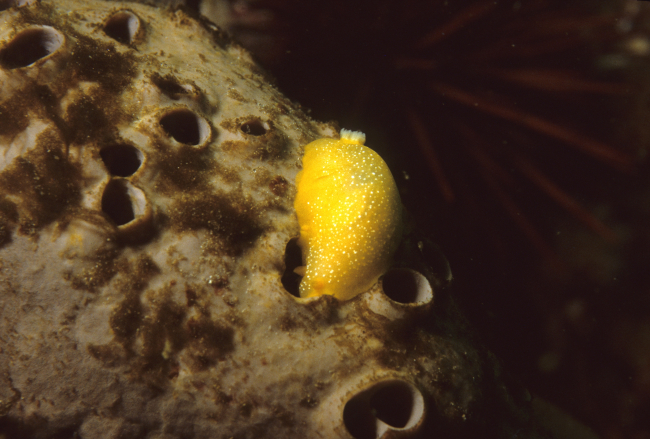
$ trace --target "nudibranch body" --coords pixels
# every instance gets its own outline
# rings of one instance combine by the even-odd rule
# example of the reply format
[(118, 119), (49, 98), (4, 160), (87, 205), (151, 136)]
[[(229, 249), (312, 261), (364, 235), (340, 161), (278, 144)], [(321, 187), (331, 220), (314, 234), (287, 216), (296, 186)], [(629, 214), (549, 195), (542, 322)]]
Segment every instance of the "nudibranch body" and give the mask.
[(401, 236), (402, 208), (398, 190), (389, 168), (378, 154), (364, 145), (365, 137), (364, 133), (341, 130), (341, 139), (323, 138), (310, 143), (305, 148), (302, 171), (297, 175), (297, 194), (294, 206), (296, 210), (300, 227), (300, 235), (298, 243), (301, 248), (305, 266), (295, 270), (303, 275), (300, 287), (300, 297), (307, 297), (330, 294), (341, 300), (349, 299), (369, 289), (387, 269)]

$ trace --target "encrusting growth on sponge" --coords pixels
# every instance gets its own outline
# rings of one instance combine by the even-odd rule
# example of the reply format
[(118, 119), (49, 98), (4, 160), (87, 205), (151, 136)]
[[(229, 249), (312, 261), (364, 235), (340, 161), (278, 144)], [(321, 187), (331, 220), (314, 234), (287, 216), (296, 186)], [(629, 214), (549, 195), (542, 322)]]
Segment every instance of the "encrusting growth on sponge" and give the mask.
[(297, 175), (297, 196), (294, 204), (300, 226), (300, 235), (298, 243), (302, 250), (305, 267), (299, 267), (296, 272), (304, 276), (300, 285), (300, 294), (303, 298), (326, 294), (333, 295), (341, 300), (347, 300), (369, 289), (388, 268), (392, 256), (399, 242), (402, 220), (402, 206), (396, 185), (388, 166), (378, 154), (364, 145), (366, 134), (342, 129), (340, 139), (323, 138), (307, 144), (302, 162), (303, 170)]

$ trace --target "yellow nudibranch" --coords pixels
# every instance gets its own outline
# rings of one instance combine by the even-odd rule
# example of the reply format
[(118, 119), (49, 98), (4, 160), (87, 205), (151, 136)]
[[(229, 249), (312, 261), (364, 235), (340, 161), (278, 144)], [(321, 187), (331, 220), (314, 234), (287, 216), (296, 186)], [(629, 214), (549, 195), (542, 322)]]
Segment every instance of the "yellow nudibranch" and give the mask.
[(378, 154), (364, 145), (365, 137), (363, 133), (342, 129), (340, 139), (323, 138), (306, 145), (302, 162), (303, 168), (297, 176), (297, 195), (294, 203), (300, 227), (299, 243), (305, 265), (295, 270), (303, 276), (300, 286), (300, 296), (304, 298), (326, 294), (333, 295), (341, 300), (347, 300), (369, 289), (387, 269), (401, 236), (402, 206), (396, 185), (388, 166)]

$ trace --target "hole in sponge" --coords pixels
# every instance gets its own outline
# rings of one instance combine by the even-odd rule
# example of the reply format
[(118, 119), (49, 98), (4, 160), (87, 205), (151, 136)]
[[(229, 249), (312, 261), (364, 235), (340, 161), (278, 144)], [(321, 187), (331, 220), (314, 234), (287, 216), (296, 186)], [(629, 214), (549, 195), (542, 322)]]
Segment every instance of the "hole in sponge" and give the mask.
[(370, 399), (370, 406), (377, 418), (386, 424), (394, 428), (402, 429), (407, 426), (413, 415), (414, 406), (415, 402), (412, 388), (407, 384), (399, 381), (395, 381), (380, 388), (374, 393)]
[(135, 217), (134, 211), (125, 181), (121, 180), (111, 180), (105, 188), (102, 198), (102, 211), (108, 215), (118, 226), (123, 225), (133, 220)]
[(375, 439), (382, 436), (389, 430), (410, 430), (421, 426), (425, 413), (424, 399), (421, 393), (409, 383), (399, 380), (379, 382), (370, 388), (359, 393), (350, 399), (346, 404), (343, 411), (343, 422), (349, 433), (356, 439)]
[(259, 136), (265, 135), (269, 128), (267, 124), (263, 123), (260, 119), (254, 119), (246, 122), (241, 125), (240, 128), (243, 133), (248, 135)]
[(100, 151), (100, 155), (110, 174), (123, 177), (129, 176), (135, 173), (141, 165), (143, 160), (143, 154), (136, 148), (127, 144), (115, 144), (104, 147)]
[(140, 28), (140, 20), (136, 15), (129, 11), (120, 11), (111, 16), (104, 25), (104, 31), (108, 36), (121, 43), (127, 45), (132, 43)]
[(102, 211), (114, 221), (116, 225), (121, 226), (126, 224), (145, 214), (147, 202), (144, 193), (139, 189), (130, 184), (127, 180), (119, 179), (113, 179), (106, 185), (102, 198)]
[(302, 265), (302, 255), (301, 250), (297, 243), (298, 239), (293, 237), (288, 243), (285, 249), (285, 267), (286, 267), (281, 279), (282, 284), (289, 293), (296, 297), (300, 297), (299, 287), (302, 277), (293, 271), (294, 269)]
[(188, 90), (187, 86), (183, 86), (178, 80), (171, 75), (162, 76), (158, 73), (154, 73), (151, 77), (151, 81), (160, 89), (160, 91), (170, 98), (176, 100), (180, 98), (180, 96), (190, 94), (192, 90)]
[(160, 120), (160, 124), (165, 132), (177, 141), (181, 143), (193, 145), (198, 145), (206, 141), (210, 134), (210, 127), (206, 120), (187, 109), (178, 109), (165, 114)]
[(381, 283), (384, 293), (395, 302), (407, 304), (425, 304), (430, 302), (433, 298), (433, 290), (429, 282), (426, 277), (419, 273), (409, 269), (399, 268), (388, 271), (383, 277)]
[(377, 424), (376, 419), (371, 410), (366, 398), (360, 397), (354, 397), (346, 403), (343, 413), (343, 421), (346, 428), (351, 435), (356, 439), (377, 439)]
[(62, 44), (64, 40), (63, 35), (53, 28), (48, 26), (29, 28), (18, 33), (7, 45), (0, 53), (0, 65), (8, 69), (14, 69), (28, 66), (56, 51)]

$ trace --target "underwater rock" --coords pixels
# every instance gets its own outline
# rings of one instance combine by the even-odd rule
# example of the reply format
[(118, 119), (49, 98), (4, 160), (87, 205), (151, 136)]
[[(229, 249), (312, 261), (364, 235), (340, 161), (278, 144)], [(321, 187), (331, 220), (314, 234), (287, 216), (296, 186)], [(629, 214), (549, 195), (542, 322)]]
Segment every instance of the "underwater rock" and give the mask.
[(335, 126), (314, 122), (270, 85), (248, 54), (213, 25), (177, 9), (161, 10), (137, 4), (90, 1), (44, 1), (0, 1), (0, 434), (5, 437), (160, 438), (283, 438), (494, 437), (533, 437), (527, 393), (505, 383), (497, 361), (477, 344), (430, 264), (436, 259), (425, 241), (406, 241), (394, 266), (370, 290), (345, 302), (330, 296), (300, 299), (291, 275), (299, 227), (293, 205), (303, 146), (319, 137), (335, 137)]

